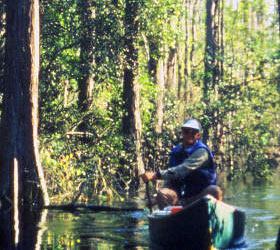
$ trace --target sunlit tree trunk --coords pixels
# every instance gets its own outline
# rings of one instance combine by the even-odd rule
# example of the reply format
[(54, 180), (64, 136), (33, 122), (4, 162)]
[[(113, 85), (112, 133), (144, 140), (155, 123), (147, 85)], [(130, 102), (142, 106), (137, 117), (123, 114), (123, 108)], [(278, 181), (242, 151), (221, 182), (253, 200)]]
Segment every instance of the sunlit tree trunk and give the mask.
[(146, 42), (148, 45), (148, 70), (151, 80), (155, 83), (157, 90), (157, 97), (155, 103), (155, 123), (156, 145), (156, 154), (154, 158), (155, 162), (159, 161), (159, 157), (160, 151), (162, 147), (162, 141), (161, 137), (163, 122), (163, 115), (164, 105), (163, 101), (164, 95), (164, 60), (161, 54), (162, 54), (161, 48), (158, 47), (160, 42), (156, 40), (156, 36), (148, 36)]
[[(177, 81), (177, 76), (176, 74), (178, 61), (177, 63), (177, 52), (178, 54), (177, 47), (177, 39), (174, 39), (171, 44), (166, 45), (167, 56), (166, 60), (166, 77), (165, 82), (166, 86), (165, 86), (169, 93), (178, 94), (176, 93)], [(171, 29), (176, 30), (178, 27), (177, 23), (179, 22), (175, 19), (172, 19), (172, 17), (169, 21)]]
[[(278, 22), (279, 28), (278, 26), (279, 30), (279, 38), (280, 36), (280, 0), (277, 0), (278, 14)], [(280, 94), (280, 65), (278, 68), (278, 91)]]
[(224, 157), (224, 143), (225, 145), (224, 136), (224, 125), (226, 118), (215, 105), (210, 104), (218, 101), (221, 96), (221, 90), (220, 83), (223, 77), (223, 56), (224, 52), (223, 37), (223, 1), (215, 0), (213, 1), (207, 1), (206, 31), (206, 36), (205, 63), (204, 90), (203, 94), (206, 110), (204, 117), (204, 133), (203, 139), (206, 143), (209, 139), (209, 130), (212, 129), (213, 140), (212, 141), (212, 147), (216, 155), (216, 163), (220, 168), (225, 160)]
[[(184, 55), (185, 51), (184, 46), (181, 41), (182, 39), (180, 35), (177, 35), (176, 37), (177, 63), (178, 79), (177, 82), (178, 82), (177, 95), (178, 99), (181, 99), (182, 95), (182, 90), (184, 78), (184, 60), (185, 56)], [(178, 30), (180, 30), (182, 34), (184, 33), (185, 29), (185, 23), (184, 16), (178, 18)], [(182, 1), (182, 6), (185, 6), (185, 0)]]
[[(223, 77), (223, 56), (224, 52), (223, 50), (224, 46), (223, 41), (223, 0), (215, 0), (214, 19), (215, 17), (214, 24), (214, 38), (216, 50), (215, 48), (215, 54), (218, 54), (220, 56), (215, 56), (214, 69), (215, 78), (213, 81), (215, 85), (213, 86), (215, 94), (214, 97), (214, 101), (217, 102), (220, 97), (222, 93), (221, 92), (220, 83)], [(220, 112), (219, 108), (215, 108), (212, 113), (212, 120), (211, 125), (212, 123), (213, 139), (213, 149), (216, 153), (218, 157), (216, 157), (216, 163), (219, 168), (223, 166), (222, 162), (224, 162), (224, 146), (225, 142), (223, 141), (224, 137), (224, 123), (226, 119)]]
[[(196, 29), (199, 24), (196, 23), (197, 13), (197, 7), (200, 1), (196, 0), (189, 0), (189, 4), (188, 9), (189, 9), (188, 14), (189, 12), (189, 31), (186, 31), (187, 34), (189, 34), (189, 43), (188, 48), (189, 46), (189, 53), (185, 56), (187, 56), (188, 60), (185, 65), (187, 65), (188, 71), (188, 80), (186, 80), (186, 84), (188, 83), (185, 90), (186, 91), (185, 98), (186, 98), (190, 101), (191, 100), (193, 96), (192, 89), (192, 83), (194, 79), (195, 71), (195, 50), (195, 45), (197, 38)], [(186, 26), (187, 28), (187, 23)], [(186, 72), (185, 75), (186, 77)]]
[(86, 0), (78, 0), (78, 9), (80, 14), (81, 28), (80, 51), (80, 78), (78, 82), (79, 91), (78, 100), (79, 107), (82, 112), (88, 111), (92, 102), (93, 88), (94, 83), (93, 79), (92, 68), (94, 60), (93, 51), (93, 29), (94, 25), (93, 22), (94, 16), (94, 12), (92, 4), (92, 1)]
[(189, 20), (190, 14), (189, 16), (190, 10), (190, 2), (187, 0), (185, 0), (184, 6), (185, 8), (185, 42), (184, 61), (184, 80), (183, 97), (184, 101), (186, 101), (190, 98), (188, 98), (190, 81), (190, 60), (189, 56), (190, 38), (190, 24)]
[(160, 152), (162, 148), (162, 142), (161, 135), (163, 130), (164, 110), (164, 89), (165, 84), (164, 79), (164, 65), (163, 58), (160, 58), (158, 62), (156, 78), (158, 93), (156, 101), (156, 121), (155, 130), (157, 138), (156, 143), (157, 148), (158, 150), (156, 151)]
[(207, 108), (206, 108), (203, 120), (204, 129), (203, 134), (203, 141), (207, 143), (209, 136), (209, 130), (210, 130), (214, 114), (209, 105), (213, 96), (216, 94), (214, 93), (218, 75), (216, 61), (216, 36), (215, 17), (216, 12), (217, 0), (206, 0), (206, 32), (205, 55), (204, 61), (205, 69), (204, 77), (203, 94), (203, 100), (205, 103)]
[(177, 57), (177, 53), (176, 48), (174, 48), (170, 47), (169, 50), (167, 61), (167, 74), (166, 85), (166, 89), (170, 91), (168, 92), (173, 92), (175, 91), (176, 83), (176, 71)]
[(280, 35), (280, 0), (277, 0), (278, 14), (278, 25), (279, 27), (278, 26), (279, 30), (279, 37)]
[(14, 229), (11, 234), (14, 245), (18, 245), (22, 228), (21, 220), (22, 214), (22, 208), (26, 209), (34, 206), (41, 207), (49, 202), (43, 171), (39, 158), (38, 127), (38, 85), (39, 63), (39, 0), (21, 1), (9, 0), (7, 3), (7, 20), (6, 33), (7, 31), (5, 66), (6, 64), (3, 101), (3, 108), (0, 133), (1, 137), (0, 152), (0, 163), (1, 173), (0, 186), (2, 209), (7, 211), (11, 211), (14, 222)]
[(138, 18), (141, 2), (134, 0), (126, 0), (125, 15), (124, 26), (125, 24), (125, 63), (124, 67), (123, 90), (124, 109), (123, 122), (123, 133), (131, 139), (132, 145), (135, 149), (136, 157), (136, 167), (135, 171), (137, 176), (143, 172), (144, 167), (141, 150), (142, 143), (141, 142), (141, 138), (142, 126), (140, 112), (140, 90), (139, 85), (137, 80), (138, 70), (138, 44), (139, 22)]

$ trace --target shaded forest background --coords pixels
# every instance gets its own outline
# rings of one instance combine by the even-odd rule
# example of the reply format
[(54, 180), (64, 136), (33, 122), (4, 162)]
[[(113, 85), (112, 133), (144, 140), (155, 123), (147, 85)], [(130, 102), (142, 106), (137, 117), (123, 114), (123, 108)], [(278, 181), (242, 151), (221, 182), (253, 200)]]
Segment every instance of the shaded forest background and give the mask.
[[(41, 31), (39, 97), (39, 120), (40, 156), (50, 197), (54, 202), (58, 197), (66, 201), (74, 198), (83, 184), (88, 183), (83, 196), (84, 201), (94, 196), (106, 199), (111, 197), (120, 198), (135, 186), (143, 169), (155, 170), (167, 168), (170, 149), (180, 141), (180, 125), (187, 118), (193, 117), (201, 121), (203, 129), (203, 140), (213, 149), (219, 174), (230, 180), (250, 175), (257, 179), (267, 179), (276, 168), (279, 160), (280, 124), (279, 108), (280, 100), (280, 65), (279, 14), (278, 1), (266, 0), (117, 0), (111, 1), (71, 0), (40, 0), (40, 27)], [(4, 86), (6, 15), (6, 4), (1, 0), (0, 55), (0, 86)]]

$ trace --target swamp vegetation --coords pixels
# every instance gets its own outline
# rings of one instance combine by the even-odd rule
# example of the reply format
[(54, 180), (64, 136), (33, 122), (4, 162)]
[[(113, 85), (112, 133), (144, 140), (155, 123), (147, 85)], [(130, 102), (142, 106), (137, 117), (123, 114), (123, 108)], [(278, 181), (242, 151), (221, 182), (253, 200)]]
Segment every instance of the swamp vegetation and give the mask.
[[(13, 153), (31, 155), (19, 159), (19, 165), (40, 161), (45, 177), (45, 183), (51, 203), (71, 202), (78, 195), (81, 202), (94, 198), (102, 200), (115, 199), (122, 201), (139, 183), (140, 169), (153, 170), (163, 169), (168, 166), (168, 156), (172, 147), (180, 141), (180, 125), (187, 118), (193, 117), (201, 121), (203, 129), (203, 139), (212, 149), (216, 159), (219, 175), (227, 180), (250, 176), (257, 180), (267, 180), (279, 163), (280, 121), (279, 109), (280, 99), (280, 79), (279, 1), (269, 0), (123, 0), (54, 0), (28, 1), (35, 3), (33, 11), (40, 14), (34, 29), (40, 29), (40, 59), (38, 80), (38, 115), (34, 114), (35, 130), (30, 130), (34, 123), (30, 123), (27, 97), (34, 98), (36, 86), (30, 96), (28, 85), (32, 78), (24, 77), (32, 67), (32, 55), (26, 49), (30, 30), (20, 18), (15, 23), (16, 9), (24, 11), (27, 1), (0, 0), (0, 51), (1, 131), (3, 153), (1, 167), (2, 177), (11, 170), (2, 162), (11, 161)], [(40, 147), (36, 149), (30, 139), (38, 127), (39, 132), (37, 136)], [(7, 147), (21, 140), (20, 147)], [(14, 128), (13, 133), (7, 133), (10, 128)], [(6, 186), (2, 185), (0, 191), (5, 190)], [(35, 186), (30, 186), (28, 190), (34, 190)], [(21, 72), (17, 79), (12, 77)], [(25, 31), (27, 36), (22, 40)]]

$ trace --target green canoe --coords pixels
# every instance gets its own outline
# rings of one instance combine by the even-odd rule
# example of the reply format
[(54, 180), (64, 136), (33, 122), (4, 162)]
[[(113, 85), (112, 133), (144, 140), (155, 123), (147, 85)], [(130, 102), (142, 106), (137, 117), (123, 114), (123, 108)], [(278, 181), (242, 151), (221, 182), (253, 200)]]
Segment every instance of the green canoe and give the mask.
[(212, 246), (218, 249), (223, 249), (237, 247), (241, 247), (245, 245), (245, 240), (244, 236), (245, 230), (245, 213), (237, 208), (220, 201), (209, 195), (208, 195), (175, 213), (167, 215), (156, 216), (155, 214), (148, 215), (151, 244), (161, 249), (190, 249), (199, 250), (208, 249)]

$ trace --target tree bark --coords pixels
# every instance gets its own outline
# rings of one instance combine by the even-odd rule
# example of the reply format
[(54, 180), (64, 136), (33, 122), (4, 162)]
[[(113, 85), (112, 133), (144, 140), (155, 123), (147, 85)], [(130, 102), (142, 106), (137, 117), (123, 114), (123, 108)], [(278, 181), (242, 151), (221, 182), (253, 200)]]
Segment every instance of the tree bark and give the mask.
[(124, 109), (123, 122), (123, 132), (127, 137), (131, 138), (132, 145), (135, 149), (136, 163), (136, 167), (135, 171), (137, 176), (144, 171), (144, 167), (142, 155), (141, 150), (142, 143), (141, 141), (142, 125), (140, 113), (140, 87), (137, 81), (138, 69), (138, 46), (139, 24), (138, 18), (141, 2), (136, 0), (126, 0), (125, 15), (124, 26), (125, 24), (125, 63), (124, 67), (123, 90)]
[[(217, 81), (217, 77), (218, 71), (217, 73), (216, 56), (216, 42), (217, 34), (216, 30), (215, 23), (216, 8), (218, 0), (207, 0), (206, 5), (206, 32), (205, 55), (204, 61), (205, 71), (204, 77), (203, 94), (203, 100), (208, 107), (211, 100), (210, 95), (214, 93), (214, 89)], [(210, 108), (206, 108), (203, 125), (204, 125), (203, 138), (203, 142), (207, 143), (209, 136), (209, 132), (213, 118), (214, 114)]]
[(163, 126), (163, 120), (164, 114), (163, 116), (164, 110), (164, 65), (163, 58), (160, 58), (158, 61), (158, 65), (157, 69), (156, 80), (158, 91), (158, 93), (156, 101), (156, 120), (155, 131), (157, 138), (156, 143), (157, 149), (160, 153), (162, 146), (162, 141), (160, 135), (162, 134)]
[[(184, 53), (185, 51), (181, 43), (180, 42), (179, 36), (177, 34), (176, 41), (176, 48), (177, 54), (176, 52), (177, 70), (175, 67), (175, 73), (176, 75), (176, 70), (178, 71), (177, 75), (178, 80), (177, 81), (177, 96), (180, 101), (182, 94), (181, 94), (183, 83), (183, 75), (184, 57)], [(183, 21), (182, 18), (181, 18), (178, 23), (178, 29), (182, 31), (183, 34), (183, 29), (182, 25)]]
[(176, 48), (174, 48), (170, 47), (167, 61), (167, 74), (166, 87), (169, 92), (175, 92), (176, 80), (176, 74), (177, 54)]
[(78, 103), (79, 107), (82, 112), (88, 111), (92, 103), (93, 89), (94, 83), (92, 71), (92, 67), (94, 62), (93, 47), (93, 29), (94, 25), (93, 24), (94, 12), (93, 7), (91, 1), (87, 0), (78, 0), (78, 8), (80, 16), (81, 26), (80, 52), (80, 78), (78, 82), (79, 92), (78, 99)]
[(186, 13), (187, 13), (185, 26), (186, 28), (186, 34), (185, 55), (185, 69), (184, 74), (185, 78), (184, 99), (188, 101), (189, 103), (191, 100), (193, 95), (192, 90), (192, 82), (196, 81), (195, 80), (194, 77), (195, 67), (194, 62), (195, 54), (196, 32), (196, 22), (197, 10), (198, 0), (188, 0), (190, 1), (186, 1)]
[(159, 55), (159, 43), (154, 36), (151, 35), (147, 37), (147, 41), (149, 50), (148, 67), (148, 71), (150, 76), (153, 81), (156, 81), (157, 69), (158, 61), (160, 56)]
[(23, 230), (26, 224), (22, 221), (24, 216), (32, 207), (42, 207), (49, 204), (49, 200), (42, 167), (39, 158), (38, 127), (38, 87), (39, 65), (39, 0), (22, 1), (8, 0), (7, 5), (6, 43), (5, 66), (5, 75), (3, 95), (3, 107), (0, 130), (1, 141), (0, 148), (0, 166), (1, 170), (0, 183), (0, 195), (2, 207), (1, 212), (2, 217), (4, 212), (9, 219), (7, 222), (7, 227), (10, 231), (7, 239), (10, 249), (14, 249), (13, 247), (23, 248), (24, 240), (28, 230)]
[(47, 191), (42, 168), (39, 159), (38, 126), (38, 85), (39, 63), (39, 4), (38, 0), (28, 1), (20, 1), (11, 0), (7, 2), (7, 27), (6, 58), (5, 79), (3, 101), (3, 110), (1, 122), (1, 148), (0, 152), (1, 168), (1, 182), (0, 187), (2, 201), (7, 204), (7, 198), (14, 202), (17, 195), (18, 201), (23, 201), (23, 205), (30, 205), (35, 204), (42, 206), (49, 203)]
[(280, 0), (277, 0), (278, 14), (278, 22), (279, 28), (278, 26), (279, 30), (279, 37), (280, 35)]
[(185, 42), (184, 61), (184, 82), (183, 99), (186, 103), (188, 100), (189, 87), (190, 80), (189, 82), (190, 62), (189, 54), (190, 38), (190, 26), (189, 19), (190, 15), (189, 14), (190, 6), (190, 2), (187, 0), (185, 0), (185, 5), (184, 3), (185, 9)]
[(162, 50), (159, 46), (160, 42), (156, 36), (149, 35), (146, 40), (148, 51), (147, 56), (148, 54), (148, 69), (149, 75), (152, 81), (156, 84), (157, 92), (157, 96), (155, 102), (155, 124), (156, 146), (156, 152), (154, 158), (154, 162), (160, 162), (160, 152), (162, 148), (162, 140), (161, 138), (163, 122), (163, 114), (164, 106), (163, 102), (164, 96), (164, 60), (162, 54)]

